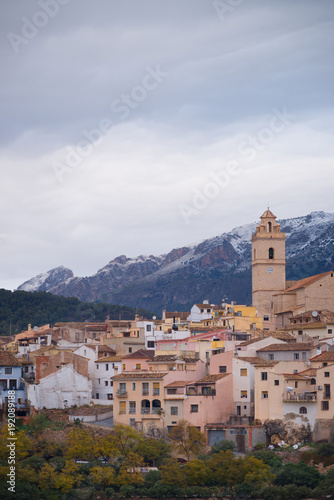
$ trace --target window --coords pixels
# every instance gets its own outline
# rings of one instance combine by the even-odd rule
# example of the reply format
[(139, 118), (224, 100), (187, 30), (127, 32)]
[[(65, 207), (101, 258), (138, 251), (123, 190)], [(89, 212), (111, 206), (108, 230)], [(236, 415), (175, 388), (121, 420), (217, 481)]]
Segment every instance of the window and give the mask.
[(129, 421), (129, 426), (131, 427), (135, 427), (135, 418), (130, 418)]
[(126, 389), (126, 383), (120, 383), (119, 386), (119, 394), (122, 395), (126, 394), (127, 390)]
[(302, 361), (306, 361), (306, 352), (302, 352)]
[(268, 222), (267, 225), (267, 232), (272, 232), (272, 222)]
[(160, 395), (160, 386), (159, 382), (153, 382), (153, 395), (155, 396)]
[(268, 315), (264, 315), (263, 318), (264, 321), (269, 321), (269, 316)]
[(324, 412), (325, 411), (329, 410), (329, 401), (322, 401), (321, 404), (321, 408)]
[(272, 360), (270, 361), (274, 360), (274, 354), (270, 353), (269, 356), (269, 360)]
[(246, 390), (242, 390), (241, 393), (241, 398), (247, 398), (247, 391)]
[(274, 384), (275, 386), (279, 386), (279, 381), (277, 378), (275, 381), (274, 379)]
[(96, 366), (97, 368), (98, 369), (99, 369), (99, 365), (98, 362)]
[(129, 413), (131, 414), (135, 414), (136, 412), (136, 401), (130, 401), (129, 404)]
[(126, 370), (126, 365), (124, 362), (122, 365), (122, 370), (126, 371), (124, 370)]
[(305, 407), (300, 407), (299, 412), (301, 414), (307, 414), (307, 408)]
[(268, 391), (262, 391), (262, 398), (264, 399), (268, 399)]
[(240, 370), (240, 376), (247, 376), (247, 369), (243, 368)]
[(328, 329), (328, 334), (332, 334), (332, 329)]
[(99, 399), (99, 393), (96, 393), (96, 399)]
[(106, 371), (110, 370), (109, 369), (109, 365), (110, 364), (106, 363), (105, 368)]
[(27, 373), (28, 371), (28, 366), (25, 366), (24, 368), (24, 372)]
[(197, 404), (193, 404), (192, 406), (191, 404), (191, 413), (197, 413), (198, 411), (198, 406)]
[(147, 332), (151, 332), (151, 328), (152, 330), (151, 325), (146, 325), (146, 330)]
[(171, 415), (178, 415), (178, 407), (171, 407)]
[(311, 385), (316, 385), (316, 379), (315, 378), (311, 378)]
[(299, 353), (294, 353), (294, 360), (299, 360)]
[(107, 394), (107, 399), (109, 400), (113, 400), (113, 394)]
[(153, 341), (148, 341), (147, 343), (147, 347), (150, 348), (154, 348), (155, 342)]
[(5, 367), (5, 374), (12, 374), (12, 367)]
[(261, 372), (261, 379), (262, 381), (266, 381), (267, 379), (267, 372)]
[(134, 381), (132, 384), (132, 390), (136, 390), (136, 384)]
[(142, 382), (142, 395), (148, 395), (149, 393), (149, 384), (148, 382), (144, 382), (143, 384)]
[(324, 377), (330, 377), (330, 372), (324, 372)]
[(302, 330), (298, 330), (298, 335), (302, 335), (303, 333), (303, 331)]
[(18, 398), (18, 404), (23, 404), (23, 399), (22, 398)]
[(141, 363), (136, 363), (135, 368), (137, 370), (141, 370)]
[(298, 388), (298, 383), (296, 380), (294, 384), (295, 388)]
[(13, 379), (9, 380), (9, 389), (12, 390), (16, 390), (17, 388), (17, 383), (16, 379)]
[(119, 414), (126, 414), (126, 401), (120, 401), (119, 404)]
[(219, 366), (219, 373), (226, 373), (227, 371), (227, 367), (225, 366)]
[(274, 250), (273, 248), (269, 248), (269, 253), (268, 251), (269, 257), (269, 259), (274, 259)]
[(129, 347), (128, 350), (129, 353), (132, 353), (132, 347)]
[(105, 381), (105, 386), (108, 386), (108, 381)]
[(324, 398), (329, 399), (330, 399), (331, 395), (330, 386), (329, 384), (325, 384), (324, 387)]

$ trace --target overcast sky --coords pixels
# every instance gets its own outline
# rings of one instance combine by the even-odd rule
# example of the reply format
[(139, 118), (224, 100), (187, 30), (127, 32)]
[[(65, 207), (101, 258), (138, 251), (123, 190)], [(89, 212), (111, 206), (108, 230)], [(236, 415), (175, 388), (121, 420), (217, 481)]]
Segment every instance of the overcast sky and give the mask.
[(164, 0), (2, 0), (0, 8), (2, 73), (0, 82), (1, 118), (0, 156), (2, 172), (0, 242), (1, 270), (0, 287), (12, 289), (35, 275), (61, 265), (71, 268), (77, 277), (91, 275), (118, 255), (160, 254), (228, 231), (236, 226), (256, 221), (268, 205), (279, 218), (295, 217), (319, 210), (333, 212), (333, 176), (334, 0)]

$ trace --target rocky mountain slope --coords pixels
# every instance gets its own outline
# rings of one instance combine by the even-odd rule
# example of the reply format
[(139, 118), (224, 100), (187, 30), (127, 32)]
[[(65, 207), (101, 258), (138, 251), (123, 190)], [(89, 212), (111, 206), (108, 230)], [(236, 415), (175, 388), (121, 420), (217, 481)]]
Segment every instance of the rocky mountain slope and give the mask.
[[(124, 255), (117, 257), (92, 276), (82, 278), (74, 276), (72, 271), (61, 266), (38, 276), (22, 284), (18, 289), (30, 291), (48, 291), (56, 295), (73, 296), (85, 301), (104, 301), (136, 307), (142, 307), (160, 314), (162, 308), (188, 310), (194, 302), (207, 298), (212, 302), (220, 302), (223, 297), (246, 304), (251, 302), (251, 236), (255, 229), (257, 222), (235, 228), (230, 232), (204, 241), (197, 245), (172, 250), (170, 253), (158, 256), (139, 256), (135, 258), (129, 258)], [(286, 234), (287, 279), (298, 279), (329, 270), (334, 268), (334, 214), (321, 212), (313, 212), (306, 216), (279, 221), (282, 229)]]

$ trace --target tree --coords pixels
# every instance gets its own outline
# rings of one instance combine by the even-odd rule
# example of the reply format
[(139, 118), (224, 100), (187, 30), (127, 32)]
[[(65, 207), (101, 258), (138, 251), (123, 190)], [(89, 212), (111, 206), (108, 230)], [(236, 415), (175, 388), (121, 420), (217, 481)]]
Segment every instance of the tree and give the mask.
[(73, 428), (68, 438), (67, 443), (66, 458), (71, 459), (90, 460), (94, 455), (94, 440), (92, 435), (84, 429)]
[(321, 478), (321, 474), (314, 468), (306, 465), (303, 461), (296, 464), (289, 462), (279, 470), (274, 484), (281, 486), (292, 484), (299, 486), (305, 486), (311, 488), (315, 488), (318, 484)]
[(177, 425), (173, 427), (170, 433), (170, 437), (172, 441), (173, 446), (177, 451), (186, 455), (189, 461), (190, 454), (199, 454), (203, 449), (205, 445), (206, 441), (204, 434), (200, 432), (197, 428), (190, 423), (185, 420), (181, 420)]
[(144, 482), (143, 475), (141, 471), (141, 467), (145, 464), (142, 458), (137, 453), (129, 452), (126, 458), (120, 468), (119, 473), (117, 477), (117, 482), (119, 486), (134, 485), (142, 485)]
[(205, 462), (198, 459), (194, 459), (189, 462), (185, 464), (184, 468), (185, 476), (186, 474), (187, 485), (195, 485), (202, 486), (210, 484), (211, 480), (212, 472)]
[(41, 469), (38, 475), (38, 485), (41, 490), (55, 489), (56, 488), (57, 480), (57, 474), (54, 467), (53, 466), (49, 464), (45, 464)]
[(90, 471), (90, 475), (94, 484), (98, 484), (103, 486), (104, 487), (109, 486), (115, 484), (115, 474), (113, 469), (109, 467), (93, 467)]
[(164, 462), (160, 469), (162, 482), (166, 485), (173, 485), (181, 487), (185, 487), (187, 483), (186, 478), (184, 467), (173, 459), (171, 458)]

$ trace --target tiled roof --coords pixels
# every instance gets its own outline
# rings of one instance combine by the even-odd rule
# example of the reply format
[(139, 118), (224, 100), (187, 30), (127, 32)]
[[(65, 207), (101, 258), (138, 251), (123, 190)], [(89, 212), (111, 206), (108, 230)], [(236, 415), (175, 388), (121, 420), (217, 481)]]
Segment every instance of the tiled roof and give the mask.
[(121, 362), (123, 358), (120, 356), (107, 356), (109, 357), (99, 358), (99, 359), (95, 361), (95, 363), (112, 362)]
[(193, 383), (187, 383), (187, 385), (200, 385), (210, 383), (214, 383), (217, 381), (230, 375), (230, 373), (223, 373), (221, 374), (214, 374), (208, 375), (205, 377)]
[(275, 218), (276, 220), (276, 216), (269, 210), (269, 207), (263, 214), (260, 218), (262, 219), (263, 218)]
[(306, 370), (304, 370), (298, 373), (301, 374), (306, 375), (310, 377), (315, 377), (317, 374), (317, 369), (313, 368), (309, 368)]
[(162, 362), (167, 362), (180, 361), (188, 364), (191, 363), (196, 363), (200, 360), (197, 358), (191, 357), (187, 357), (175, 355), (157, 355), (150, 361), (147, 363)]
[(0, 351), (0, 366), (4, 366), (21, 367), (21, 363), (19, 361), (11, 352), (7, 351)]
[(332, 272), (330, 271), (323, 273), (299, 280), (290, 287), (286, 289), (283, 293), (300, 289), (310, 285), (321, 279), (325, 277)]
[(325, 323), (319, 322), (313, 322), (311, 323), (307, 323), (302, 325), (301, 323), (291, 325), (289, 328), (290, 330), (313, 329), (322, 328), (326, 328), (327, 325)]
[(257, 352), (262, 352), (283, 351), (305, 351), (310, 350), (308, 351), (315, 349), (315, 347), (313, 344), (307, 343), (296, 342), (294, 343), (276, 344), (272, 344), (268, 346), (258, 349)]
[(309, 378), (309, 376), (302, 375), (297, 373), (298, 374), (283, 374), (284, 378), (287, 380), (308, 380)]
[(148, 358), (152, 359), (154, 357), (155, 351), (153, 350), (140, 349), (136, 351), (127, 355), (123, 356), (123, 359), (131, 359)]
[(248, 362), (248, 363), (256, 365), (262, 365), (262, 366), (266, 365), (268, 366), (272, 366), (273, 363), (269, 361), (267, 361), (259, 357), (242, 357), (238, 355), (237, 359), (239, 359), (242, 361)]
[(122, 372), (121, 374), (113, 376), (112, 378), (113, 380), (124, 379), (134, 379), (132, 380), (139, 379), (161, 379), (169, 373), (167, 372), (160, 372), (138, 371), (134, 371), (132, 372)]
[(176, 311), (172, 312), (165, 312), (166, 318), (171, 319), (174, 318), (172, 317), (179, 318), (182, 320), (186, 320), (190, 313), (188, 312), (181, 312)]
[(174, 381), (167, 385), (165, 385), (165, 388), (180, 388), (185, 387), (185, 386), (190, 384), (189, 382), (183, 381)]
[(311, 361), (323, 361), (325, 362), (330, 361), (334, 361), (334, 351), (327, 351), (325, 352), (324, 352), (311, 358)]
[(107, 345), (98, 345), (98, 352), (104, 352), (115, 353), (115, 350), (111, 348)]
[(197, 303), (195, 305), (200, 308), (205, 308), (209, 309), (207, 308), (213, 309), (213, 305), (209, 304), (205, 304)]

